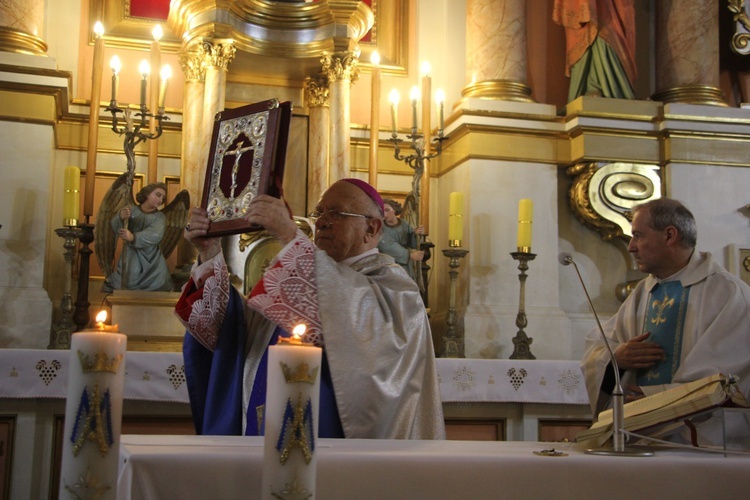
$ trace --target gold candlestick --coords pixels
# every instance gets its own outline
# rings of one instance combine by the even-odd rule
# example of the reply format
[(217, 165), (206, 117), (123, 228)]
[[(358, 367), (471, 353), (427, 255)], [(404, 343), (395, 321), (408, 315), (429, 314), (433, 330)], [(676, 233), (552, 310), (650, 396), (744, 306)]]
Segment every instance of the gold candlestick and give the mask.
[(64, 292), (61, 301), (62, 316), (59, 322), (52, 327), (48, 349), (66, 349), (70, 348), (71, 336), (75, 329), (75, 326), (72, 320), (73, 306), (71, 291), (72, 285), (72, 267), (76, 246), (76, 242), (83, 232), (82, 228), (76, 227), (64, 227), (54, 230), (60, 237), (64, 238), (65, 260)]
[(509, 359), (537, 359), (532, 353), (529, 346), (533, 342), (533, 338), (529, 338), (524, 331), (527, 325), (527, 318), (525, 312), (525, 284), (527, 276), (525, 272), (529, 269), (528, 262), (535, 259), (536, 254), (525, 252), (511, 252), (513, 259), (519, 261), (519, 276), (520, 286), (519, 309), (516, 320), (516, 325), (519, 329), (516, 335), (512, 340), (514, 346), (514, 350)]
[(464, 358), (464, 337), (463, 332), (457, 330), (458, 318), (456, 306), (456, 287), (460, 262), (459, 260), (467, 255), (470, 251), (460, 248), (451, 247), (443, 250), (443, 254), (450, 259), (449, 266), (450, 284), (449, 307), (447, 319), (446, 321), (448, 326), (444, 340), (444, 348), (442, 357), (449, 358)]

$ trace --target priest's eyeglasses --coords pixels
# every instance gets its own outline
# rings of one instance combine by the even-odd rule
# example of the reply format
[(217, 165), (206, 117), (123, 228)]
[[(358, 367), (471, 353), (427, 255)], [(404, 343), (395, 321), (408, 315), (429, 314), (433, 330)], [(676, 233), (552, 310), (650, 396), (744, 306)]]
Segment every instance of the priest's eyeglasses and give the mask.
[(328, 209), (324, 211), (314, 211), (308, 214), (308, 218), (309, 218), (315, 223), (319, 219), (323, 218), (324, 216), (328, 218), (328, 220), (335, 221), (339, 221), (347, 217), (352, 217), (368, 219), (372, 218), (371, 216)]

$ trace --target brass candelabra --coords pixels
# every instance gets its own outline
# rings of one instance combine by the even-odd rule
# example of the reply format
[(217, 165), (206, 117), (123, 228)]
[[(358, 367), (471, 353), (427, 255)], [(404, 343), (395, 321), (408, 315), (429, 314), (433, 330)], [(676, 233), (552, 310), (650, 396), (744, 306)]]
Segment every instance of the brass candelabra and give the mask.
[(536, 257), (536, 254), (525, 252), (510, 252), (513, 259), (519, 261), (518, 267), (519, 271), (520, 292), (519, 297), (519, 308), (516, 319), (516, 325), (519, 329), (516, 335), (512, 340), (514, 346), (514, 350), (509, 359), (537, 359), (531, 352), (530, 345), (534, 339), (529, 337), (524, 331), (528, 324), (525, 309), (525, 284), (527, 276), (526, 272), (529, 268), (528, 263)]
[[(442, 152), (442, 143), (449, 138), (443, 136), (443, 128), (439, 129), (437, 135), (432, 141), (435, 145), (434, 152), (428, 152), (425, 146), (425, 136), (419, 133), (415, 125), (411, 127), (411, 132), (407, 137), (410, 141), (409, 147), (413, 152), (407, 155), (401, 153), (403, 140), (399, 138), (398, 134), (395, 129), (388, 141), (394, 144), (394, 158), (405, 163), (414, 171), (411, 190), (405, 201), (405, 208), (408, 208), (408, 213), (413, 214), (412, 222), (415, 228), (423, 224), (420, 211), (422, 194), (421, 186), (426, 164), (431, 159), (438, 157)], [(417, 273), (416, 280), (426, 308), (428, 306), (428, 272), (430, 268), (427, 263), (431, 256), (431, 250), (434, 246), (432, 242), (427, 242), (425, 236), (420, 236), (419, 249), (425, 252), (421, 265), (417, 265)]]

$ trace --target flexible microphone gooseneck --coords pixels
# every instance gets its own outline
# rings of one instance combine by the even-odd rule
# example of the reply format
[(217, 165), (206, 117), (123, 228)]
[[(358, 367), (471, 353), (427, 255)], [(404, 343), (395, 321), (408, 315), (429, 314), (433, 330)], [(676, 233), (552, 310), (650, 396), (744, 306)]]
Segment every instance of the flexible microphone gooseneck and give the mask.
[(620, 379), (619, 368), (615, 357), (588, 292), (577, 265), (573, 259), (571, 254), (564, 252), (559, 254), (558, 261), (564, 266), (573, 265), (583, 289), (590, 307), (596, 320), (598, 328), (609, 354), (615, 377), (615, 387), (612, 393), (613, 425), (613, 449), (594, 449), (586, 450), (586, 453), (603, 455), (652, 456), (653, 452), (626, 450), (625, 446), (624, 417), (624, 394)]

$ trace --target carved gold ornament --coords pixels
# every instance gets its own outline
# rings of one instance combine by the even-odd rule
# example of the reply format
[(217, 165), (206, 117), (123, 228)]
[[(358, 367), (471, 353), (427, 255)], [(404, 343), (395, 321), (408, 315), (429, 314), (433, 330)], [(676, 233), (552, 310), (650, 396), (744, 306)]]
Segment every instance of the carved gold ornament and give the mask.
[(608, 241), (618, 238), (629, 239), (632, 235), (630, 224), (632, 216), (629, 214), (634, 206), (661, 197), (660, 167), (653, 165), (626, 163), (582, 162), (566, 169), (566, 174), (574, 179), (568, 192), (569, 206), (580, 223), (601, 234), (604, 240)]

